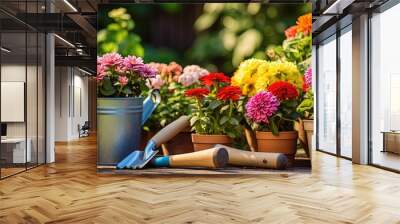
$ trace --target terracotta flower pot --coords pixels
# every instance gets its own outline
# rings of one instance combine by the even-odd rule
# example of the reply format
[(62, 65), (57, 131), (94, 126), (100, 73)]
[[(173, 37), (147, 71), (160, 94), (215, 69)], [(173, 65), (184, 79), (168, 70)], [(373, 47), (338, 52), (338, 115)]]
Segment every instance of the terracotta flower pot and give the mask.
[(303, 123), (304, 129), (306, 133), (307, 142), (309, 151), (311, 156), (312, 147), (313, 143), (312, 140), (314, 132), (314, 120), (303, 120)]
[(207, 149), (214, 147), (214, 145), (219, 144), (228, 145), (226, 146), (231, 146), (234, 140), (226, 135), (210, 135), (196, 134), (192, 134), (192, 140), (194, 148), (194, 151), (199, 151)]
[(174, 155), (187, 153), (194, 152), (194, 149), (191, 138), (191, 134), (190, 130), (186, 130), (181, 132), (176, 136), (165, 144), (162, 145), (163, 154), (166, 155)]
[(258, 146), (257, 150), (260, 152), (266, 152), (281, 153), (285, 154), (288, 158), (289, 164), (290, 167), (293, 163), (294, 159), (297, 149), (297, 144), (298, 132), (296, 131), (280, 132), (278, 136), (273, 135), (272, 132), (264, 132), (256, 131), (257, 146)]

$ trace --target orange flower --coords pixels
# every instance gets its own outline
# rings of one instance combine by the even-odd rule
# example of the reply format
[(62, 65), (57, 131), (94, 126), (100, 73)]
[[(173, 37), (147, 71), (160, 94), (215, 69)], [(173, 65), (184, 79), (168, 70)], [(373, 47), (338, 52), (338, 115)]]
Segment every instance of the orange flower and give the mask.
[(289, 27), (289, 28), (285, 30), (285, 35), (287, 39), (291, 39), (296, 37), (297, 33), (297, 28), (298, 30), (297, 26), (293, 26)]
[(310, 13), (304, 15), (299, 17), (297, 20), (296, 25), (297, 23), (297, 31), (300, 32), (304, 33), (304, 35), (308, 35), (311, 34), (312, 30), (312, 14)]

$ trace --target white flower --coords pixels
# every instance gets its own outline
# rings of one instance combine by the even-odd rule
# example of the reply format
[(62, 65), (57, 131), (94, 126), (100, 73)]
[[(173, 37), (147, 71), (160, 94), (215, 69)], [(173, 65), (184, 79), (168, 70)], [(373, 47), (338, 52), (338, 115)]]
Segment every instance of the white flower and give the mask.
[(150, 78), (146, 84), (149, 88), (156, 89), (160, 89), (164, 84), (164, 82), (161, 76), (162, 75), (156, 75), (156, 77), (154, 78)]
[(181, 76), (179, 77), (178, 82), (184, 85), (184, 86), (188, 86), (193, 84), (197, 82), (202, 77), (210, 73), (205, 69), (204, 69), (197, 65), (187, 65), (183, 70), (183, 72)]

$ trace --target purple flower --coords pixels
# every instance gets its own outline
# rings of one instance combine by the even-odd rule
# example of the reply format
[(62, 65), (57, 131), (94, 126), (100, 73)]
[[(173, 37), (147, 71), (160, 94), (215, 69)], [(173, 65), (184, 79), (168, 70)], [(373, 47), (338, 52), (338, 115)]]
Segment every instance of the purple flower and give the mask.
[(304, 82), (307, 89), (311, 87), (312, 85), (312, 69), (310, 66), (306, 71), (304, 75)]
[(156, 76), (157, 70), (154, 68), (148, 65), (143, 63), (143, 59), (139, 57), (131, 56), (127, 56), (127, 57), (123, 59), (123, 70), (127, 72), (133, 72), (138, 74), (144, 78), (153, 78)]
[(111, 67), (120, 65), (123, 63), (123, 59), (120, 54), (116, 53), (107, 53), (102, 56), (97, 58), (97, 64), (100, 65), (107, 67)]
[(128, 56), (123, 59), (123, 63), (124, 67), (128, 70), (131, 70), (136, 71), (138, 67), (142, 67), (144, 64), (142, 58), (134, 56)]
[(250, 99), (247, 103), (245, 107), (246, 107), (246, 115), (253, 121), (259, 123), (269, 123), (269, 118), (275, 114), (278, 110), (280, 103), (277, 97), (275, 96), (271, 93), (267, 91), (262, 91), (250, 98)]

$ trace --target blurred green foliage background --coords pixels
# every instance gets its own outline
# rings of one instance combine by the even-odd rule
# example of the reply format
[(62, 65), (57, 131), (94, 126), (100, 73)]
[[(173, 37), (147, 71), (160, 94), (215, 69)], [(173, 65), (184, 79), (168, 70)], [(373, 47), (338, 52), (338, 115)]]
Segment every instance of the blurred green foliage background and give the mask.
[(104, 5), (100, 8), (98, 18), (99, 29), (98, 36), (98, 55), (110, 52), (118, 52), (125, 56), (131, 54), (144, 57), (145, 62), (153, 61), (167, 63), (175, 61), (183, 65), (197, 64), (206, 68), (211, 71), (220, 71), (231, 74), (242, 60), (252, 57), (265, 59), (267, 49), (275, 45), (280, 45), (285, 38), (284, 30), (295, 24), (297, 17), (311, 11), (311, 4), (283, 5), (275, 5), (255, 3), (217, 3), (195, 4), (169, 4), (130, 4)]

